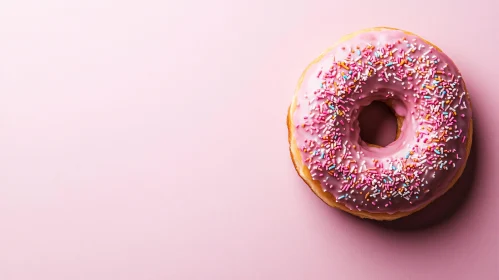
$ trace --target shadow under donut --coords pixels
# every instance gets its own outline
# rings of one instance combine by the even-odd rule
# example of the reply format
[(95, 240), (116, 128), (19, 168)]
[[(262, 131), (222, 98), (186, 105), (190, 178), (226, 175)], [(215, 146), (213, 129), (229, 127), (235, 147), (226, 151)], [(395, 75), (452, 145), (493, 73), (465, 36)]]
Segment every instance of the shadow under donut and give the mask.
[[(466, 166), (461, 176), (452, 188), (439, 198), (421, 210), (408, 216), (392, 221), (373, 221), (374, 224), (386, 228), (397, 231), (418, 230), (422, 230), (442, 223), (454, 216), (466, 201), (470, 194), (475, 178), (479, 153), (479, 148), (476, 118), (474, 118), (472, 147), (467, 162)], [(364, 108), (359, 117), (361, 132), (361, 138), (365, 141), (380, 146), (385, 146), (396, 139), (397, 121), (389, 107), (382, 102), (375, 102)]]
[(477, 126), (474, 122), (472, 147), (467, 162), (466, 166), (461, 176), (452, 188), (439, 198), (421, 210), (408, 216), (392, 221), (375, 221), (374, 223), (382, 227), (398, 231), (415, 230), (423, 230), (445, 222), (457, 213), (467, 201), (473, 186), (478, 163), (479, 149)]

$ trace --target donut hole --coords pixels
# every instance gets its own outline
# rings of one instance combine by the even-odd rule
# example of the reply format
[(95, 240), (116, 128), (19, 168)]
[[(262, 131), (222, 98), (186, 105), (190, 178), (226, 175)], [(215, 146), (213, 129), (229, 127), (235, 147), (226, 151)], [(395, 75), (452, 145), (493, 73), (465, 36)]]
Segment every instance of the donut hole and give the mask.
[(384, 147), (388, 145), (396, 140), (398, 127), (397, 119), (391, 107), (385, 103), (380, 101), (374, 101), (370, 104), (362, 108), (359, 115), (360, 137), (362, 140), (368, 144)]

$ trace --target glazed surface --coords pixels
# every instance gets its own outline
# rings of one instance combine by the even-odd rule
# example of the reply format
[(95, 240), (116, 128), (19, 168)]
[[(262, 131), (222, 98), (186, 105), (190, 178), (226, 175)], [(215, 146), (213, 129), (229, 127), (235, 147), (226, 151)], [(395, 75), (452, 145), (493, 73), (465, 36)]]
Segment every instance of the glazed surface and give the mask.
[[(359, 34), (329, 50), (320, 60), (309, 68), (295, 97), (296, 107), (291, 117), (294, 125), (294, 134), (303, 162), (308, 168), (313, 179), (320, 183), (324, 192), (330, 192), (337, 201), (350, 209), (375, 213), (394, 213), (414, 210), (442, 194), (465, 163), (471, 123), (471, 108), (463, 80), (456, 66), (446, 55), (419, 37), (398, 30), (384, 29)], [(404, 118), (399, 137), (386, 147), (372, 147), (360, 139), (358, 117), (362, 108), (375, 100), (383, 100), (391, 105), (396, 115)]]

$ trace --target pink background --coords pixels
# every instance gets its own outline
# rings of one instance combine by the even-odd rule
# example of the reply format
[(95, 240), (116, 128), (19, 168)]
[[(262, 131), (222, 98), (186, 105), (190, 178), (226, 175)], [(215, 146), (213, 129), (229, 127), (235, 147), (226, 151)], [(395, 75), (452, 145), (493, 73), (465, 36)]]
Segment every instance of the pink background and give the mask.
[[(221, 0), (205, 1), (125, 0), (19, 0), (0, 3), (0, 280), (228, 279), (499, 279), (499, 186), (498, 111), (499, 17), (491, 1), (421, 0), (417, 1)], [(436, 43), (453, 58), (462, 71), (472, 97), (476, 130), (473, 153), (463, 179), (450, 194), (415, 216), (395, 223), (378, 223), (360, 220), (327, 207), (309, 191), (294, 170), (288, 154), (286, 112), (299, 75), (312, 59), (342, 35), (361, 28), (384, 25), (408, 29)]]

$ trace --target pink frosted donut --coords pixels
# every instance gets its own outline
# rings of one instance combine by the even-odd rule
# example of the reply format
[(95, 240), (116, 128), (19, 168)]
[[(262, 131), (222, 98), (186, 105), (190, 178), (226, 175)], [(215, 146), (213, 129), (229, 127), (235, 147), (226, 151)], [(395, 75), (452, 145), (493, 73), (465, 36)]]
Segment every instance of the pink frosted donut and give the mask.
[[(391, 28), (373, 28), (344, 37), (338, 44), (324, 53), (307, 68), (301, 78), (288, 114), (288, 124), (291, 155), (298, 173), (317, 195), (328, 204), (361, 217), (382, 220), (390, 220), (408, 215), (422, 208), (451, 188), (464, 169), (471, 145), (472, 133), (472, 114), (470, 100), (461, 75), (451, 59), (434, 45), (411, 33)], [(390, 105), (399, 121), (398, 138), (386, 147), (371, 146), (361, 139), (358, 118), (361, 109), (376, 100), (381, 100)]]

